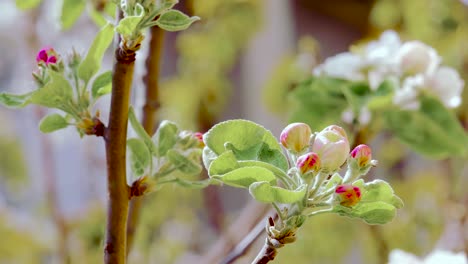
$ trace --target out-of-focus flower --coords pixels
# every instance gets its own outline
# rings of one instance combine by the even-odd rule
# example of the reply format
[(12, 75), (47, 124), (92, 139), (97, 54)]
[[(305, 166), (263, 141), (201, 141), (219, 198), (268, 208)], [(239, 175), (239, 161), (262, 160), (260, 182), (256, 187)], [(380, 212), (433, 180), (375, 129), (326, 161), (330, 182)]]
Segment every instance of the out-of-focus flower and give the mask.
[(340, 202), (340, 205), (349, 207), (353, 206), (358, 203), (361, 199), (361, 192), (359, 187), (350, 185), (340, 185), (336, 187), (335, 192), (339, 198)]
[(313, 73), (318, 76), (322, 75), (354, 81), (360, 81), (365, 80), (365, 76), (362, 72), (362, 68), (365, 66), (364, 62), (360, 56), (349, 52), (345, 52), (332, 57), (326, 59), (324, 63), (314, 69)]
[(449, 108), (455, 108), (461, 104), (461, 96), (464, 85), (464, 81), (460, 77), (460, 76), (456, 70), (450, 67), (442, 66), (435, 71), (433, 75), (427, 78), (425, 84), (428, 92), (434, 95), (441, 100), (444, 105)]
[(402, 109), (413, 110), (418, 109), (420, 104), (418, 100), (418, 96), (420, 92), (423, 88), (425, 80), (423, 75), (420, 74), (415, 76), (409, 77), (405, 79), (402, 86), (396, 90), (393, 99), (393, 103), (397, 105), (401, 106)]
[(307, 124), (303, 123), (293, 123), (285, 127), (280, 135), (280, 141), (283, 146), (287, 149), (295, 153), (299, 153), (306, 149), (309, 145), (310, 138), (312, 133), (310, 128)]
[(411, 75), (418, 74), (426, 74), (428, 75), (433, 73), (441, 62), (441, 58), (438, 56), (436, 51), (431, 47), (421, 42), (417, 41), (411, 41), (403, 44), (396, 55), (399, 67), (403, 74), (407, 74)]
[(350, 150), (349, 142), (346, 133), (343, 128), (333, 125), (326, 128), (317, 134), (313, 143), (312, 150), (313, 152), (317, 153), (320, 158), (321, 164), (321, 169), (326, 172), (332, 172), (338, 170), (341, 166), (346, 160)]
[(448, 251), (442, 250), (436, 250), (432, 252), (425, 258), (421, 259), (414, 255), (406, 252), (399, 249), (396, 249), (391, 252), (389, 256), (389, 260), (388, 264), (440, 264), (444, 263), (451, 264), (467, 264), (466, 256), (464, 252), (456, 253)]
[[(363, 106), (360, 110), (358, 118), (357, 116), (357, 121), (362, 125), (366, 125), (370, 122), (372, 115), (370, 111), (367, 107)], [(351, 108), (347, 108), (347, 109), (343, 111), (341, 117), (342, 121), (348, 124), (353, 124), (356, 118), (354, 113), (352, 109)]]
[(296, 166), (301, 173), (301, 174), (305, 174), (308, 172), (318, 172), (320, 169), (320, 161), (319, 157), (316, 153), (312, 152), (306, 154), (301, 156), (297, 159)]

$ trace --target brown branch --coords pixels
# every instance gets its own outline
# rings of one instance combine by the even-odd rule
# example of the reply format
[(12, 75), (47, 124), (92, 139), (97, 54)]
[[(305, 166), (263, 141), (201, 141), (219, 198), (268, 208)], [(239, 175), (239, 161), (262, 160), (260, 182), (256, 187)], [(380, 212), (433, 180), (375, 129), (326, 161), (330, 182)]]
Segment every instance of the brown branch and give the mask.
[(130, 50), (123, 45), (116, 49), (112, 78), (112, 88), (111, 103), (109, 115), (109, 123), (106, 129), (105, 134), (107, 165), (108, 191), (109, 199), (108, 203), (106, 236), (104, 254), (105, 264), (122, 264), (126, 262), (126, 229), (129, 199), (129, 189), (126, 178), (126, 143), (128, 114), (131, 86), (133, 74), (136, 50)]
[(229, 225), (229, 229), (225, 231), (215, 243), (206, 252), (206, 254), (196, 263), (218, 263), (238, 245), (241, 240), (254, 228), (259, 221), (263, 221), (264, 216), (268, 213), (270, 206), (267, 204), (262, 204), (255, 201), (250, 201), (244, 209), (240, 213), (238, 218), (233, 223)]
[[(159, 85), (160, 63), (164, 39), (164, 31), (158, 27), (151, 27), (151, 37), (149, 51), (146, 61), (147, 72), (143, 80), (146, 86), (146, 101), (143, 107), (143, 111), (142, 124), (146, 132), (151, 136), (156, 128), (157, 120), (157, 110), (160, 106), (159, 99)], [(135, 237), (136, 227), (139, 221), (141, 208), (142, 208), (144, 199), (143, 197), (133, 197), (130, 203), (128, 218), (127, 233), (127, 255), (131, 250)]]

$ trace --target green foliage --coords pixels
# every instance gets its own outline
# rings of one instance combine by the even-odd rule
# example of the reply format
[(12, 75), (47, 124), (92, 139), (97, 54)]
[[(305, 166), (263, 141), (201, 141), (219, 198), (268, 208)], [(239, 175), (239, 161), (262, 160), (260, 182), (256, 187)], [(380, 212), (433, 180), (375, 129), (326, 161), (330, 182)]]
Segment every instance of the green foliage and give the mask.
[(80, 64), (78, 70), (78, 77), (86, 83), (98, 72), (101, 66), (101, 62), (105, 52), (113, 40), (114, 27), (110, 24), (105, 25), (96, 36), (84, 60)]
[[(167, 159), (179, 170), (183, 173), (190, 175), (195, 175), (199, 174), (202, 170), (202, 168), (199, 159), (191, 159), (187, 157), (191, 154), (184, 153), (187, 155), (185, 155), (174, 149), (171, 149), (167, 151), (166, 156), (167, 154)], [(195, 149), (191, 150), (196, 152), (198, 153), (194, 153), (195, 155), (200, 156), (201, 154), (201, 150), (197, 149)]]
[(178, 31), (187, 29), (192, 23), (198, 20), (200, 20), (200, 18), (195, 16), (194, 17), (190, 17), (177, 10), (169, 10), (169, 11), (162, 13), (159, 18), (155, 21), (155, 24), (161, 28), (167, 31)]
[(177, 135), (179, 130), (176, 124), (170, 121), (164, 120), (160, 124), (155, 134), (153, 135), (152, 140), (156, 146), (155, 150), (154, 155), (160, 157), (166, 155), (167, 151), (175, 146), (177, 139)]
[(131, 169), (136, 177), (142, 176), (145, 172), (146, 168), (150, 165), (151, 159), (151, 155), (144, 141), (138, 138), (132, 138), (127, 140), (127, 146), (130, 151), (130, 157)]
[(446, 158), (450, 156), (463, 156), (467, 154), (468, 148), (468, 137), (454, 114), (447, 109), (437, 100), (433, 98), (425, 96), (421, 98), (421, 107), (419, 111), (411, 111), (394, 109), (387, 112), (385, 116), (387, 128), (391, 131), (403, 142), (419, 153), (434, 158)]
[(21, 108), (29, 104), (28, 100), (31, 94), (32, 93), (27, 93), (22, 95), (18, 95), (6, 93), (0, 93), (0, 103), (7, 107), (12, 108)]
[(273, 186), (268, 182), (258, 182), (252, 183), (249, 187), (249, 191), (252, 196), (258, 201), (269, 203), (275, 202), (292, 204), (293, 203), (299, 202), (304, 199), (307, 192), (307, 187), (305, 184), (300, 186), (295, 190), (290, 190), (275, 186)]
[[(244, 120), (230, 120), (216, 125), (205, 134), (204, 139), (207, 148), (211, 150), (216, 155), (220, 155), (227, 151), (232, 151), (232, 152), (237, 160), (256, 160), (272, 164), (284, 171), (286, 171), (288, 167), (286, 159), (282, 153), (282, 149), (276, 139), (271, 132), (267, 130), (263, 127), (250, 121)], [(211, 162), (211, 161), (204, 158), (207, 168)]]
[(138, 120), (135, 114), (133, 107), (130, 107), (129, 111), (129, 115), (128, 118), (131, 125), (134, 130), (139, 137), (146, 145), (152, 155), (155, 155), (156, 151), (156, 147), (151, 138), (146, 132), (143, 127)]
[(125, 38), (132, 38), (133, 34), (135, 34), (135, 32), (139, 31), (139, 25), (141, 21), (143, 18), (144, 13), (143, 11), (138, 15), (132, 16), (128, 16), (119, 21), (119, 25), (114, 29)]
[[(356, 99), (352, 91), (346, 91), (351, 88), (352, 83), (342, 80), (331, 78), (322, 78), (312, 77), (297, 86), (291, 93), (290, 95), (293, 101), (291, 104), (292, 106), (290, 118), (291, 122), (305, 122), (315, 129), (320, 129), (331, 123), (336, 123), (336, 121), (341, 119), (341, 115), (348, 105), (347, 99)], [(344, 93), (348, 95), (347, 97)]]
[(64, 128), (68, 126), (69, 125), (68, 121), (64, 117), (59, 114), (51, 114), (46, 116), (41, 120), (41, 121), (39, 125), (39, 130), (44, 133), (50, 133)]
[(62, 8), (60, 16), (60, 20), (62, 28), (62, 29), (66, 30), (71, 28), (76, 22), (81, 15), (84, 9), (86, 4), (86, 0), (63, 0), (62, 4)]
[(73, 92), (72, 88), (67, 80), (63, 76), (63, 75), (55, 71), (49, 70), (48, 73), (51, 79), (47, 84), (31, 93), (27, 101), (29, 103), (35, 104), (43, 106), (50, 108), (56, 108), (68, 113), (73, 114), (74, 110), (70, 103), (73, 99)]
[(261, 167), (243, 167), (231, 171), (226, 173), (222, 175), (210, 175), (211, 178), (217, 179), (228, 185), (235, 187), (244, 188), (248, 188), (252, 184), (258, 182), (268, 182), (272, 183), (276, 182), (276, 177), (271, 171)]
[(92, 85), (91, 91), (92, 97), (97, 100), (100, 96), (105, 95), (111, 92), (112, 88), (112, 71), (106, 71), (95, 78)]
[(36, 7), (40, 4), (42, 0), (16, 0), (15, 3), (18, 8), (23, 10), (32, 9)]
[(338, 205), (333, 208), (333, 212), (337, 213), (344, 216), (360, 218), (369, 224), (384, 224), (390, 222), (394, 217), (396, 213), (396, 209), (403, 208), (403, 202), (394, 193), (390, 185), (384, 181), (380, 180), (375, 180), (365, 184), (363, 180), (359, 180), (352, 185), (359, 187), (361, 189), (362, 195), (361, 201), (353, 207), (347, 207)]

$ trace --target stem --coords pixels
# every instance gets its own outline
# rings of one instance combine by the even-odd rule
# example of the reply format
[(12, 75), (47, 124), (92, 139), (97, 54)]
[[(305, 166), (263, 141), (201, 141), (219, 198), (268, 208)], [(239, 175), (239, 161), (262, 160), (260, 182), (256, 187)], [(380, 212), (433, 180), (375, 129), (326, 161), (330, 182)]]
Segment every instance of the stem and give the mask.
[(277, 253), (277, 252), (276, 248), (271, 245), (268, 241), (268, 239), (266, 239), (265, 243), (255, 259), (252, 263), (253, 264), (263, 264), (267, 263), (271, 261), (276, 257)]
[[(143, 112), (142, 123), (143, 127), (148, 134), (151, 136), (156, 128), (157, 120), (156, 121), (157, 111), (160, 105), (159, 100), (159, 83), (160, 61), (163, 47), (164, 35), (164, 31), (158, 27), (151, 27), (151, 37), (149, 51), (146, 61), (147, 72), (143, 80), (146, 86), (146, 101), (143, 107)], [(144, 199), (143, 197), (134, 197), (130, 202), (128, 217), (127, 236), (127, 256), (132, 248), (134, 242), (136, 227), (139, 221), (141, 208), (142, 208)]]
[(105, 244), (105, 264), (124, 264), (126, 261), (126, 230), (128, 211), (129, 195), (130, 191), (126, 178), (126, 148), (127, 126), (131, 84), (133, 75), (135, 56), (135, 51), (126, 49), (125, 47), (120, 47), (116, 49), (112, 78), (112, 93), (108, 127), (105, 132), (108, 181), (108, 194), (109, 196), (106, 237)]

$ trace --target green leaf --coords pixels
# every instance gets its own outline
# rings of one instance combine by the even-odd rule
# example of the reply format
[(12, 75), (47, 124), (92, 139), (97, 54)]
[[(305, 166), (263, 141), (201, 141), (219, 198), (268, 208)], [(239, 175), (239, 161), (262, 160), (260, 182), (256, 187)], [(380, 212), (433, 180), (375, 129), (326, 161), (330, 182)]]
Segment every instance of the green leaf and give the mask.
[(66, 119), (62, 116), (58, 114), (52, 114), (45, 116), (40, 122), (39, 126), (39, 130), (44, 133), (50, 133), (64, 128), (68, 126), (69, 125)]
[(325, 186), (325, 190), (330, 190), (328, 189), (333, 188), (342, 183), (343, 180), (340, 174), (338, 173), (334, 173), (336, 174), (333, 174), (331, 178), (330, 178)]
[(29, 104), (30, 103), (29, 99), (30, 97), (33, 92), (31, 92), (21, 95), (10, 94), (6, 93), (0, 93), (0, 104), (10, 108), (22, 108)]
[(132, 127), (136, 133), (144, 142), (149, 150), (152, 154), (156, 152), (156, 147), (155, 145), (138, 120), (135, 114), (133, 107), (130, 107), (129, 110), (128, 118)]
[[(256, 160), (268, 163), (273, 165), (286, 172), (288, 168), (287, 161), (277, 140), (270, 131), (259, 125), (247, 120), (230, 120), (218, 124), (211, 128), (204, 136), (204, 140), (207, 148), (211, 149), (214, 154), (219, 155), (227, 151), (232, 151), (237, 160)], [(210, 160), (203, 159), (205, 163), (209, 168), (209, 163), (214, 160), (211, 154)], [(205, 155), (210, 152), (204, 151)]]
[(112, 24), (108, 24), (99, 31), (92, 44), (85, 58), (81, 63), (78, 68), (78, 74), (79, 78), (83, 80), (87, 83), (100, 69), (102, 60), (105, 52), (113, 40), (114, 28)]
[(73, 91), (71, 86), (67, 79), (64, 78), (61, 73), (50, 70), (49, 69), (48, 73), (51, 79), (46, 85), (38, 89), (31, 93), (29, 100), (31, 103), (43, 106), (50, 108), (54, 108), (62, 110), (68, 113), (73, 113), (73, 111), (70, 107), (70, 104), (73, 100)]
[(61, 13), (60, 18), (62, 29), (66, 30), (71, 28), (76, 22), (81, 15), (85, 7), (86, 3), (84, 0), (63, 0)]
[(112, 71), (107, 71), (101, 74), (102, 75), (97, 76), (92, 85), (92, 90), (91, 88), (93, 98), (96, 99), (103, 95), (110, 93), (112, 89)]
[(127, 146), (130, 151), (130, 158), (131, 168), (134, 175), (138, 177), (143, 175), (146, 169), (149, 165), (151, 161), (151, 155), (145, 143), (141, 139), (137, 138), (132, 138), (127, 140)]
[(205, 188), (214, 183), (216, 183), (216, 181), (215, 180), (210, 178), (200, 181), (191, 181), (178, 178), (174, 180), (177, 184), (183, 187), (193, 189), (201, 189)]
[(153, 135), (152, 140), (155, 146), (155, 151), (153, 155), (160, 157), (164, 156), (168, 150), (174, 147), (176, 143), (179, 130), (176, 124), (167, 120), (163, 120), (160, 124), (155, 134)]
[(343, 93), (344, 90), (348, 89), (351, 84), (349, 81), (331, 78), (321, 77), (313, 77), (299, 84), (290, 94), (293, 103), (289, 120), (291, 122), (304, 122), (308, 124), (316, 130), (320, 130), (331, 123), (336, 123), (336, 120), (341, 120), (342, 113), (348, 106), (347, 98)]
[(156, 25), (163, 29), (167, 31), (178, 31), (186, 29), (194, 22), (198, 20), (200, 20), (200, 18), (196, 16), (190, 17), (177, 10), (168, 10), (168, 11), (160, 15), (159, 19), (155, 22)]
[(142, 15), (140, 16), (130, 16), (126, 17), (120, 21), (117, 27), (115, 28), (116, 32), (117, 32), (123, 36), (127, 37), (132, 35), (136, 33), (139, 29), (138, 30), (138, 26), (143, 17)]
[(244, 168), (239, 168), (227, 173), (223, 175), (212, 175), (211, 177), (219, 180), (226, 184), (234, 187), (247, 188), (253, 183), (257, 182), (261, 182), (265, 181), (273, 184), (276, 182), (276, 178), (273, 173), (269, 170), (261, 167), (242, 167)]
[(254, 182), (249, 187), (249, 192), (256, 200), (261, 202), (270, 203), (274, 202), (288, 204), (294, 203), (303, 200), (307, 190), (307, 186), (303, 185), (299, 186), (296, 190), (290, 190), (275, 186), (273, 186), (268, 182)]
[(387, 111), (385, 116), (387, 128), (395, 134), (399, 139), (410, 147), (415, 151), (421, 154), (429, 157), (441, 159), (453, 156), (463, 156), (467, 154), (468, 148), (468, 137), (454, 113), (445, 108), (437, 99), (424, 96), (420, 98), (421, 102), (421, 106), (419, 111), (411, 111), (395, 109)]
[(22, 10), (32, 9), (36, 7), (40, 4), (42, 0), (15, 0), (17, 8), (21, 9)]
[(340, 214), (340, 215), (355, 218), (360, 218), (370, 224), (384, 224), (390, 222), (394, 217), (396, 213), (396, 209), (403, 208), (403, 202), (399, 197), (395, 195), (393, 190), (387, 182), (381, 180), (377, 180), (364, 184), (362, 179), (353, 183), (354, 186), (358, 186), (361, 190), (362, 196), (361, 201), (353, 207), (347, 207), (338, 205), (333, 208), (333, 212)]
[(190, 155), (193, 158), (189, 158), (189, 155), (185, 156), (185, 155), (181, 153), (174, 149), (171, 149), (167, 151), (166, 156), (169, 161), (179, 170), (184, 173), (190, 175), (196, 175), (200, 173), (202, 169), (202, 167), (200, 163), (198, 157), (198, 161), (196, 158), (197, 153), (199, 158), (201, 154), (199, 149), (195, 149), (191, 150), (194, 155)]

